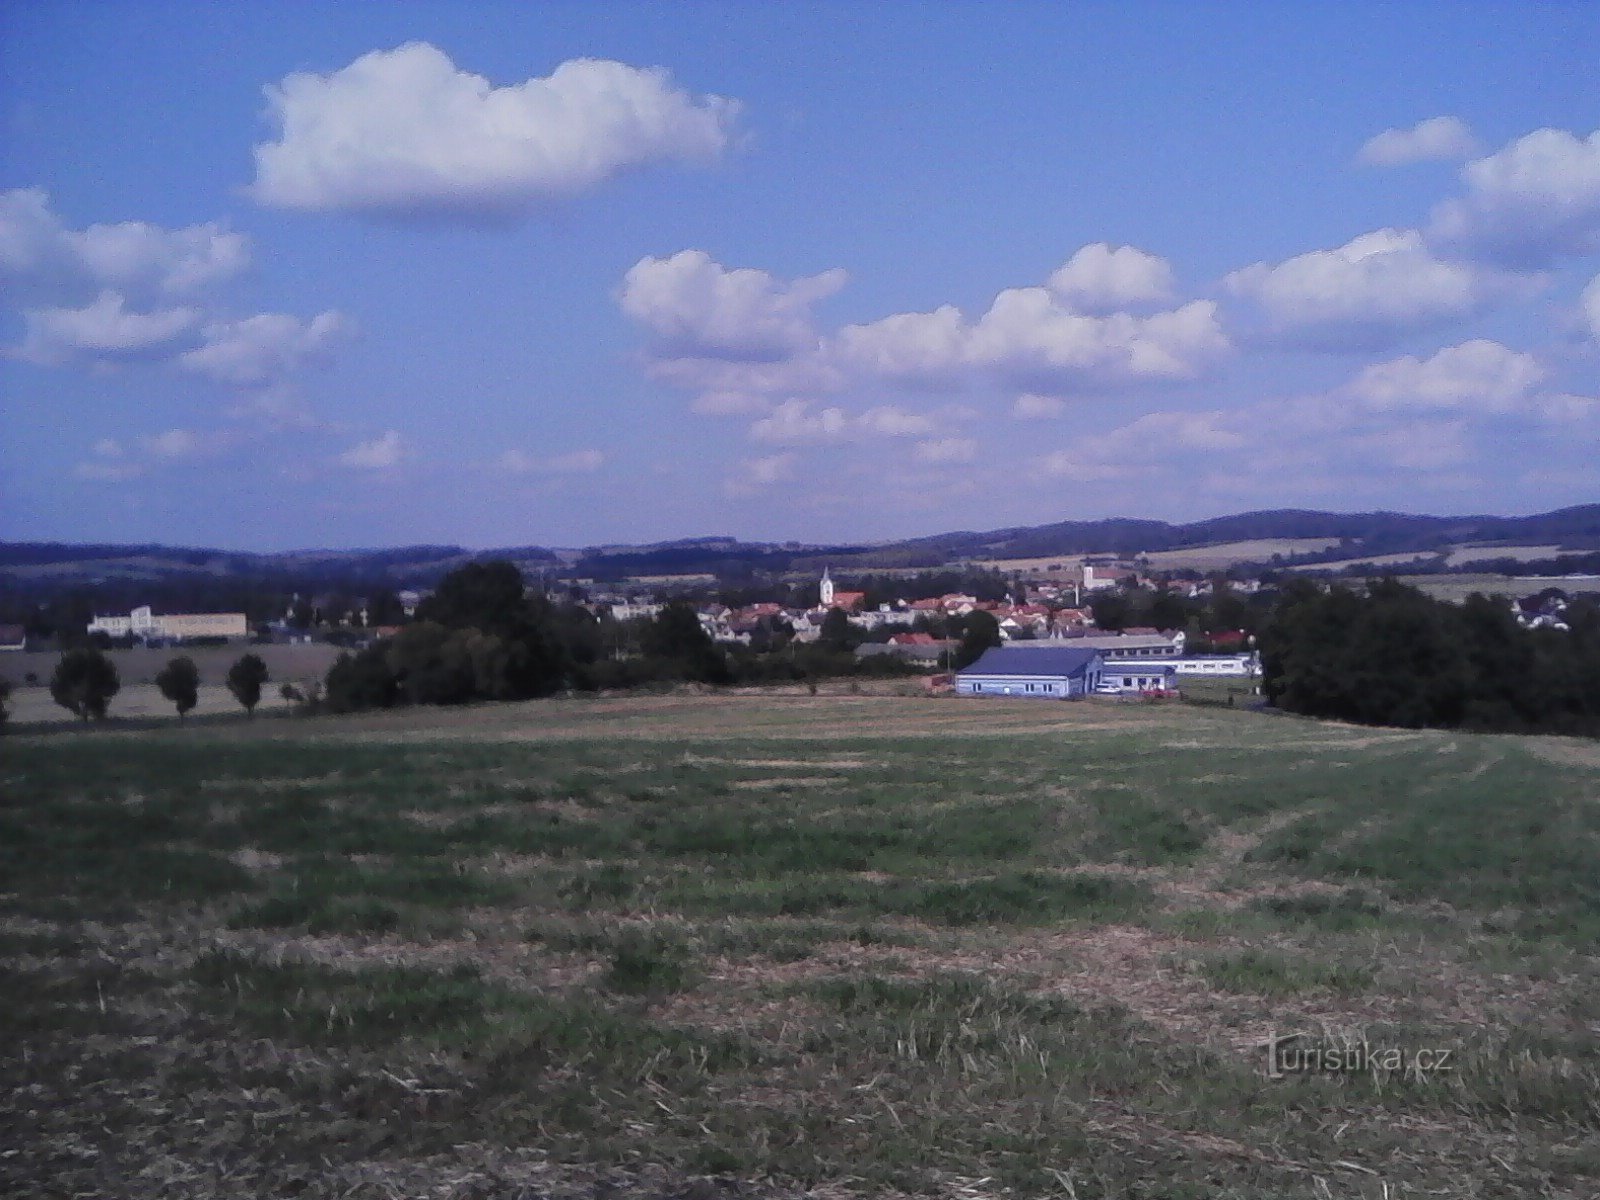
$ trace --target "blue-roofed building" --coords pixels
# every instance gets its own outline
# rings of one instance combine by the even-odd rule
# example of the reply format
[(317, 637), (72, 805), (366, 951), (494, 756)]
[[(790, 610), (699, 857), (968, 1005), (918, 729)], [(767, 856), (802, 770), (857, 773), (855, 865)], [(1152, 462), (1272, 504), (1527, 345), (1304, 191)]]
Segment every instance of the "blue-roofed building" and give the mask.
[(964, 696), (1005, 696), (1046, 699), (1066, 699), (1091, 694), (1099, 684), (1103, 658), (1099, 651), (1089, 648), (1015, 644), (988, 649), (975, 663), (955, 673), (955, 693)]

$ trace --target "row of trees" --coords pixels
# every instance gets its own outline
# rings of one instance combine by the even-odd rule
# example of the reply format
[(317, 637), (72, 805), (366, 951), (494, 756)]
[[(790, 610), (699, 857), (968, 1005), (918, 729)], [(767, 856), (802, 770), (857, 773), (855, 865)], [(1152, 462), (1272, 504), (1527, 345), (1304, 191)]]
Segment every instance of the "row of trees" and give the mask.
[[(85, 721), (104, 718), (111, 701), (121, 689), (121, 682), (115, 663), (97, 648), (79, 648), (65, 653), (58, 662), (49, 685), (53, 700)], [(170, 660), (157, 675), (155, 681), (164, 698), (173, 703), (181, 719), (198, 704), (199, 671), (192, 659), (181, 655)], [(226, 677), (227, 688), (250, 716), (260, 701), (263, 686), (268, 680), (268, 671), (262, 659), (254, 654), (246, 654), (232, 664)]]
[(1480, 730), (1600, 734), (1600, 606), (1590, 600), (1573, 600), (1564, 616), (1568, 630), (1522, 628), (1504, 601), (1475, 595), (1459, 606), (1436, 600), (1391, 579), (1370, 585), (1364, 593), (1337, 586), (1325, 591), (1310, 581), (1288, 583), (1259, 637), (1265, 695), (1280, 708), (1300, 714), (1403, 727), (1458, 727)]

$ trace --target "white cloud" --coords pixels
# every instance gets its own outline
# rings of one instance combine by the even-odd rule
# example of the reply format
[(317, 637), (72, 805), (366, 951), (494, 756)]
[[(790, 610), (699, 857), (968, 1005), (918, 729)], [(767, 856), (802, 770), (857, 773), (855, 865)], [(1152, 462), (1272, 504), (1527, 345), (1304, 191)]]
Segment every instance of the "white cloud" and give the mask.
[(541, 202), (590, 190), (628, 167), (664, 160), (705, 161), (715, 159), (729, 143), (738, 104), (716, 96), (695, 97), (674, 86), (668, 73), (595, 58), (563, 62), (549, 76), (500, 87), (455, 66), (447, 55), (425, 42), (369, 53), (331, 74), (294, 73), (266, 89), (269, 117), (277, 128), (278, 140), (257, 145), (253, 197), (263, 204), (313, 211), (345, 210), (373, 214), (513, 215)]
[(1513, 285), (1503, 277), (1465, 263), (1445, 261), (1433, 255), (1417, 231), (1386, 229), (1358, 236), (1337, 249), (1308, 252), (1272, 266), (1261, 262), (1228, 275), (1223, 284), (1234, 294), (1252, 299), (1264, 313), (1270, 330), (1292, 341), (1329, 348), (1382, 345), (1406, 333), (1470, 314)]
[(953, 437), (920, 441), (913, 446), (913, 455), (920, 462), (931, 464), (969, 463), (976, 456), (977, 444), (973, 439)]
[(1582, 294), (1581, 303), (1583, 311), (1590, 329), (1596, 339), (1600, 341), (1600, 276), (1596, 276), (1589, 284)]
[(969, 361), (1004, 381), (1053, 381), (1063, 386), (1195, 378), (1230, 348), (1217, 320), (1215, 303), (1196, 300), (1178, 309), (1142, 317), (1121, 313), (1103, 317), (1083, 316), (1063, 309), (1043, 288), (1022, 288), (1000, 292), (989, 311), (972, 327), (968, 348)]
[(1600, 400), (1593, 398), (1564, 393), (1556, 393), (1538, 397), (1533, 401), (1532, 411), (1540, 419), (1550, 424), (1574, 426), (1600, 420)]
[(1103, 314), (1135, 306), (1159, 304), (1169, 300), (1173, 291), (1173, 273), (1167, 261), (1131, 246), (1112, 247), (1105, 243), (1093, 243), (1083, 247), (1049, 278), (1048, 287), (1069, 307), (1077, 311)]
[(916, 437), (929, 435), (936, 431), (939, 422), (929, 415), (911, 412), (897, 406), (887, 405), (872, 408), (863, 413), (856, 421), (856, 427), (866, 433), (886, 437)]
[(1367, 367), (1348, 386), (1346, 392), (1376, 410), (1420, 409), (1502, 412), (1515, 408), (1545, 378), (1546, 372), (1533, 356), (1485, 339), (1477, 339), (1439, 351), (1425, 360), (1409, 356)]
[(1029, 393), (1025, 393), (1018, 396), (1013, 405), (1012, 416), (1019, 420), (1050, 419), (1062, 416), (1067, 408), (1066, 401), (1060, 398)]
[(968, 324), (959, 311), (948, 305), (933, 312), (898, 314), (870, 324), (845, 327), (836, 339), (839, 359), (863, 374), (913, 383), (943, 379), (948, 386), (976, 377), (992, 382), (1069, 387), (1195, 378), (1230, 349), (1218, 321), (1214, 302), (1194, 301), (1174, 311), (1139, 316), (1122, 312), (1103, 317), (1080, 314), (1064, 307), (1048, 289), (1035, 287), (1003, 290), (979, 321)]
[(163, 459), (180, 459), (194, 456), (201, 451), (203, 443), (199, 435), (189, 429), (175, 428), (159, 434), (147, 436), (140, 440), (141, 447), (148, 456)]
[(1083, 436), (1072, 447), (1043, 456), (1038, 463), (1046, 473), (1083, 482), (1131, 479), (1149, 471), (1149, 463), (1200, 456), (1212, 462), (1218, 453), (1246, 450), (1250, 440), (1241, 427), (1247, 410), (1214, 410), (1201, 412), (1151, 412), (1105, 434)]
[(1414, 420), (1355, 436), (1351, 443), (1359, 453), (1372, 456), (1390, 466), (1406, 470), (1430, 472), (1462, 465), (1470, 459), (1472, 453), (1468, 440), (1468, 428), (1465, 422), (1457, 420)]
[(162, 432), (138, 437), (132, 450), (114, 438), (101, 438), (92, 445), (91, 458), (74, 466), (74, 475), (78, 478), (102, 482), (122, 482), (141, 477), (162, 466), (211, 455), (224, 450), (234, 442), (234, 436), (224, 431), (202, 432), (184, 428), (174, 428)]
[(241, 272), (250, 261), (250, 239), (214, 222), (172, 230), (141, 222), (91, 225), (80, 231), (70, 230), (51, 209), (48, 194), (40, 188), (0, 191), (0, 286), (10, 293), (63, 296), (91, 296), (105, 289), (145, 296), (188, 294)]
[[(913, 412), (895, 405), (879, 405), (853, 416), (838, 406), (817, 408), (809, 401), (792, 398), (773, 406), (769, 414), (751, 424), (750, 435), (754, 440), (783, 445), (830, 442), (848, 439), (928, 437), (939, 432), (942, 422), (932, 415)], [(956, 412), (946, 409), (944, 415), (954, 419)]]
[(1453, 116), (1441, 116), (1424, 120), (1409, 129), (1391, 128), (1375, 136), (1363, 145), (1357, 159), (1365, 165), (1389, 167), (1425, 161), (1461, 161), (1479, 152), (1477, 140), (1466, 123)]
[(725, 491), (732, 496), (747, 496), (778, 483), (792, 479), (795, 473), (796, 455), (790, 451), (742, 461), (733, 476), (725, 482)]
[(308, 365), (326, 360), (334, 343), (348, 330), (348, 322), (339, 312), (329, 310), (307, 321), (285, 314), (259, 314), (242, 320), (213, 322), (203, 329), (203, 344), (179, 356), (183, 367), (220, 382), (243, 387), (264, 387), (278, 382)]
[(498, 461), (500, 469), (513, 473), (578, 474), (597, 471), (606, 461), (605, 453), (597, 449), (585, 449), (549, 457), (536, 456), (518, 449), (509, 449), (503, 453)]
[(156, 358), (171, 352), (178, 340), (190, 332), (201, 318), (197, 310), (185, 307), (142, 313), (128, 311), (123, 296), (107, 289), (87, 307), (35, 309), (23, 312), (26, 329), (23, 343), (10, 351), (18, 358), (45, 365), (58, 365), (71, 362), (110, 363)]
[(684, 250), (666, 259), (646, 257), (628, 271), (618, 297), (623, 311), (658, 335), (661, 353), (681, 357), (707, 357), (732, 360), (775, 361), (816, 346), (817, 339), (810, 313), (811, 304), (838, 291), (846, 283), (846, 272), (837, 268), (784, 285), (765, 271), (746, 268), (727, 270), (700, 250)]
[(841, 408), (831, 407), (814, 410), (809, 402), (798, 399), (790, 399), (776, 405), (769, 415), (756, 421), (751, 427), (750, 434), (754, 440), (783, 445), (789, 445), (837, 440), (845, 435), (850, 427), (850, 420)]
[[(694, 411), (714, 415), (768, 414), (773, 435), (797, 418), (795, 409), (774, 412), (779, 401), (804, 400), (883, 382), (929, 390), (1006, 386), (1046, 392), (1196, 378), (1232, 350), (1212, 301), (1195, 301), (1169, 311), (1093, 315), (1078, 311), (1046, 286), (1004, 290), (975, 322), (950, 304), (927, 312), (905, 312), (819, 334), (812, 321), (811, 304), (840, 287), (845, 277), (839, 270), (785, 284), (762, 270), (727, 270), (700, 251), (685, 251), (666, 259), (645, 258), (631, 270), (617, 296), (624, 311), (659, 337), (647, 369), (658, 380), (699, 393)], [(1077, 297), (1154, 296), (1152, 269), (1165, 265), (1135, 250), (1089, 247), (1057, 274)], [(807, 438), (842, 432), (815, 426), (826, 414), (808, 410)]]
[(124, 482), (138, 478), (145, 473), (145, 466), (139, 463), (129, 462), (111, 462), (100, 460), (93, 460), (77, 463), (72, 471), (76, 478), (98, 482)]
[(933, 311), (895, 314), (867, 324), (845, 326), (835, 338), (836, 356), (851, 368), (871, 376), (909, 381), (933, 381), (965, 367), (970, 330), (961, 311), (947, 304)]
[(389, 430), (375, 439), (357, 444), (338, 456), (338, 463), (349, 468), (365, 470), (384, 470), (398, 465), (407, 454), (399, 433), (394, 430)]
[(1461, 171), (1467, 194), (1435, 207), (1429, 231), (1430, 238), (1444, 244), (1457, 245), (1522, 269), (1544, 267), (1560, 256), (1600, 253), (1600, 129), (1583, 139), (1564, 130), (1540, 129), (1517, 139), (1495, 154), (1469, 163)]

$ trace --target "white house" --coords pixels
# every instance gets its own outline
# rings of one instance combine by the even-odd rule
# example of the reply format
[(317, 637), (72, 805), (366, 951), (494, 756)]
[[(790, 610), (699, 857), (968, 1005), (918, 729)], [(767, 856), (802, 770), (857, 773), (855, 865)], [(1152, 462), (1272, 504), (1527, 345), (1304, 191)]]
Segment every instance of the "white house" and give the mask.
[(1167, 660), (1179, 675), (1209, 677), (1251, 677), (1258, 673), (1258, 668), (1254, 655), (1250, 654), (1212, 655), (1181, 657)]
[(1137, 693), (1176, 690), (1176, 672), (1173, 663), (1147, 660), (1132, 662), (1105, 662), (1101, 674), (1102, 685), (1113, 687), (1124, 693)]

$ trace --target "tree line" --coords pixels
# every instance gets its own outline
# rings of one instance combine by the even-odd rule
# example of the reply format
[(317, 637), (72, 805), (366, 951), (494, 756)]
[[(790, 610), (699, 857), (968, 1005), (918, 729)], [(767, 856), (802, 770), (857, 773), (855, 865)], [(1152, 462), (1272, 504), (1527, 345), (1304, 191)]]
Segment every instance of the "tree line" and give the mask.
[(1563, 617), (1568, 629), (1523, 628), (1505, 601), (1476, 594), (1460, 605), (1443, 602), (1391, 579), (1370, 584), (1364, 592), (1337, 585), (1325, 590), (1309, 580), (1289, 582), (1259, 635), (1264, 691), (1271, 703), (1290, 712), (1378, 725), (1600, 735), (1600, 604), (1586, 598), (1573, 599)]

